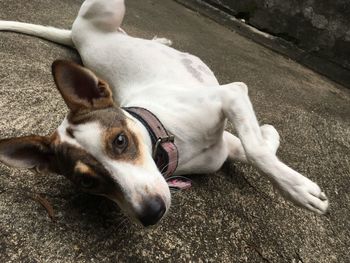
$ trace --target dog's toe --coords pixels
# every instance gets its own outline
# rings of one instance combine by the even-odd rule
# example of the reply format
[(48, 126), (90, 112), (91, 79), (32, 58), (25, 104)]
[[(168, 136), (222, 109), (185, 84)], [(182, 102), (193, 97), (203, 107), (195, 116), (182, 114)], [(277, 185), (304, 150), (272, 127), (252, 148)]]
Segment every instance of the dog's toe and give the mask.
[(323, 200), (321, 198), (313, 196), (310, 196), (308, 202), (310, 203), (307, 203), (311, 206), (311, 210), (308, 206), (309, 210), (310, 210), (319, 214), (324, 214), (326, 213), (328, 209), (329, 203), (327, 199), (327, 198)]
[(298, 173), (285, 173), (283, 179), (283, 180), (277, 182), (277, 186), (285, 198), (291, 201), (298, 206), (305, 208), (309, 210), (318, 214), (324, 214), (328, 211), (329, 202), (327, 197), (324, 192), (322, 192), (319, 186), (314, 182)]
[(329, 200), (328, 199), (324, 192), (321, 192), (319, 198), (323, 201)]
[(329, 202), (327, 198), (324, 194), (319, 196), (316, 196), (310, 192), (308, 188), (302, 188), (302, 190), (298, 189), (300, 190), (294, 194), (296, 195), (292, 195), (291, 201), (296, 204), (296, 205), (307, 209), (318, 214), (324, 214), (328, 211)]

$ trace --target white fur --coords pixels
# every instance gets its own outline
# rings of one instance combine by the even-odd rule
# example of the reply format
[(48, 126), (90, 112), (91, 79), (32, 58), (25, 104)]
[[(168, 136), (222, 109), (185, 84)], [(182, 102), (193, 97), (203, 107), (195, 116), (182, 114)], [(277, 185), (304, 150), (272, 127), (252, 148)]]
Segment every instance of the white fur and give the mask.
[(49, 39), (54, 42), (72, 47), (74, 46), (72, 40), (71, 35), (71, 31), (69, 30), (58, 29), (56, 28), (30, 24), (26, 23), (11, 21), (0, 21), (0, 31), (3, 30), (22, 33), (39, 37)]
[[(170, 43), (162, 39), (148, 40), (128, 36), (119, 30), (125, 11), (124, 0), (86, 0), (83, 5), (73, 25), (71, 34), (74, 45), (78, 50), (84, 64), (111, 85), (116, 98), (122, 106), (137, 106), (146, 108), (154, 113), (171, 133), (175, 135), (180, 158), (176, 174), (182, 174), (217, 171), (227, 158), (249, 161), (271, 180), (284, 196), (298, 205), (320, 214), (325, 213), (328, 207), (328, 199), (316, 184), (287, 166), (278, 159), (275, 154), (279, 145), (279, 135), (272, 126), (259, 126), (249, 99), (247, 87), (244, 83), (236, 83), (220, 86), (212, 71), (198, 58), (165, 45)], [(101, 156), (101, 161), (111, 169), (123, 173), (132, 172), (135, 179), (142, 184), (147, 184), (139, 167), (131, 167), (125, 164), (117, 166), (105, 160)], [(99, 157), (98, 142), (91, 140), (95, 137), (83, 130), (81, 135), (87, 137), (79, 143)], [(227, 119), (233, 123), (238, 133), (239, 139), (223, 130)], [(148, 134), (139, 122), (138, 129), (144, 141), (149, 142)], [(52, 35), (54, 31), (48, 29), (50, 34), (40, 36), (56, 41)], [(93, 135), (98, 127), (92, 127), (88, 129), (94, 129)], [(124, 179), (124, 185), (129, 184)], [(147, 150), (151, 150), (148, 144)]]

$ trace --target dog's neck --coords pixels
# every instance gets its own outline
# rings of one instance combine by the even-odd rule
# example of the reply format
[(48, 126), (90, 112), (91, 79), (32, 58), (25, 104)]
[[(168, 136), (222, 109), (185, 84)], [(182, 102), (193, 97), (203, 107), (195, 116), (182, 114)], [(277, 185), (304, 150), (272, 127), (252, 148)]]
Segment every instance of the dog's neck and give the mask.
[(123, 109), (123, 113), (129, 118), (133, 121), (134, 121), (137, 126), (139, 129), (141, 138), (140, 139), (145, 143), (147, 150), (148, 153), (152, 155), (152, 153), (153, 147), (151, 138), (149, 133), (145, 126), (137, 119), (126, 111), (124, 110)]
[(179, 159), (177, 146), (174, 144), (175, 136), (167, 131), (167, 130), (160, 121), (153, 113), (146, 109), (141, 107), (128, 107), (123, 109), (125, 110), (134, 117), (142, 123), (149, 133), (152, 143), (152, 157), (156, 164), (158, 168), (163, 174), (166, 177), (173, 175), (178, 165), (178, 159)]

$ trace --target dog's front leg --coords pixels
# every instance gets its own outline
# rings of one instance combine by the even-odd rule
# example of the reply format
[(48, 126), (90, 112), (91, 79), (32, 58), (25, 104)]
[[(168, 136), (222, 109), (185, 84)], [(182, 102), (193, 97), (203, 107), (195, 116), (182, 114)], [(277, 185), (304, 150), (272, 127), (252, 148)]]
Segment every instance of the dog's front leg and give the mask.
[(76, 20), (73, 25), (73, 30), (75, 27), (77, 32), (81, 27), (86, 28), (89, 30), (96, 30), (103, 32), (112, 32), (119, 31), (122, 33), (126, 33), (120, 28), (125, 14), (125, 7), (124, 0), (85, 0), (80, 9)]
[(228, 119), (233, 123), (237, 131), (239, 138), (242, 143), (247, 160), (255, 166), (262, 172), (267, 175), (272, 182), (280, 191), (282, 195), (296, 204), (306, 208), (317, 213), (322, 214), (326, 212), (328, 207), (328, 201), (325, 195), (320, 189), (318, 185), (281, 162), (271, 150), (262, 133), (255, 115), (252, 105), (248, 96), (248, 91), (247, 86), (243, 83), (232, 83), (221, 87), (222, 103), (223, 111)]

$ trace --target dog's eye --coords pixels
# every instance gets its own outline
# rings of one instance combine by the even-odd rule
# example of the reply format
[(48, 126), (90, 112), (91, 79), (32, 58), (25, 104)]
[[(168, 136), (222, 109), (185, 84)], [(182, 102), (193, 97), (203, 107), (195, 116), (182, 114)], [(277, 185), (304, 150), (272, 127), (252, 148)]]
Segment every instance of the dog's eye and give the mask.
[(84, 189), (91, 189), (95, 187), (96, 187), (97, 183), (95, 179), (90, 177), (91, 176), (82, 176), (82, 177), (79, 182), (80, 187)]
[(128, 145), (128, 139), (125, 134), (122, 133), (120, 134), (114, 139), (113, 144), (114, 148), (118, 150), (119, 154), (123, 152)]

